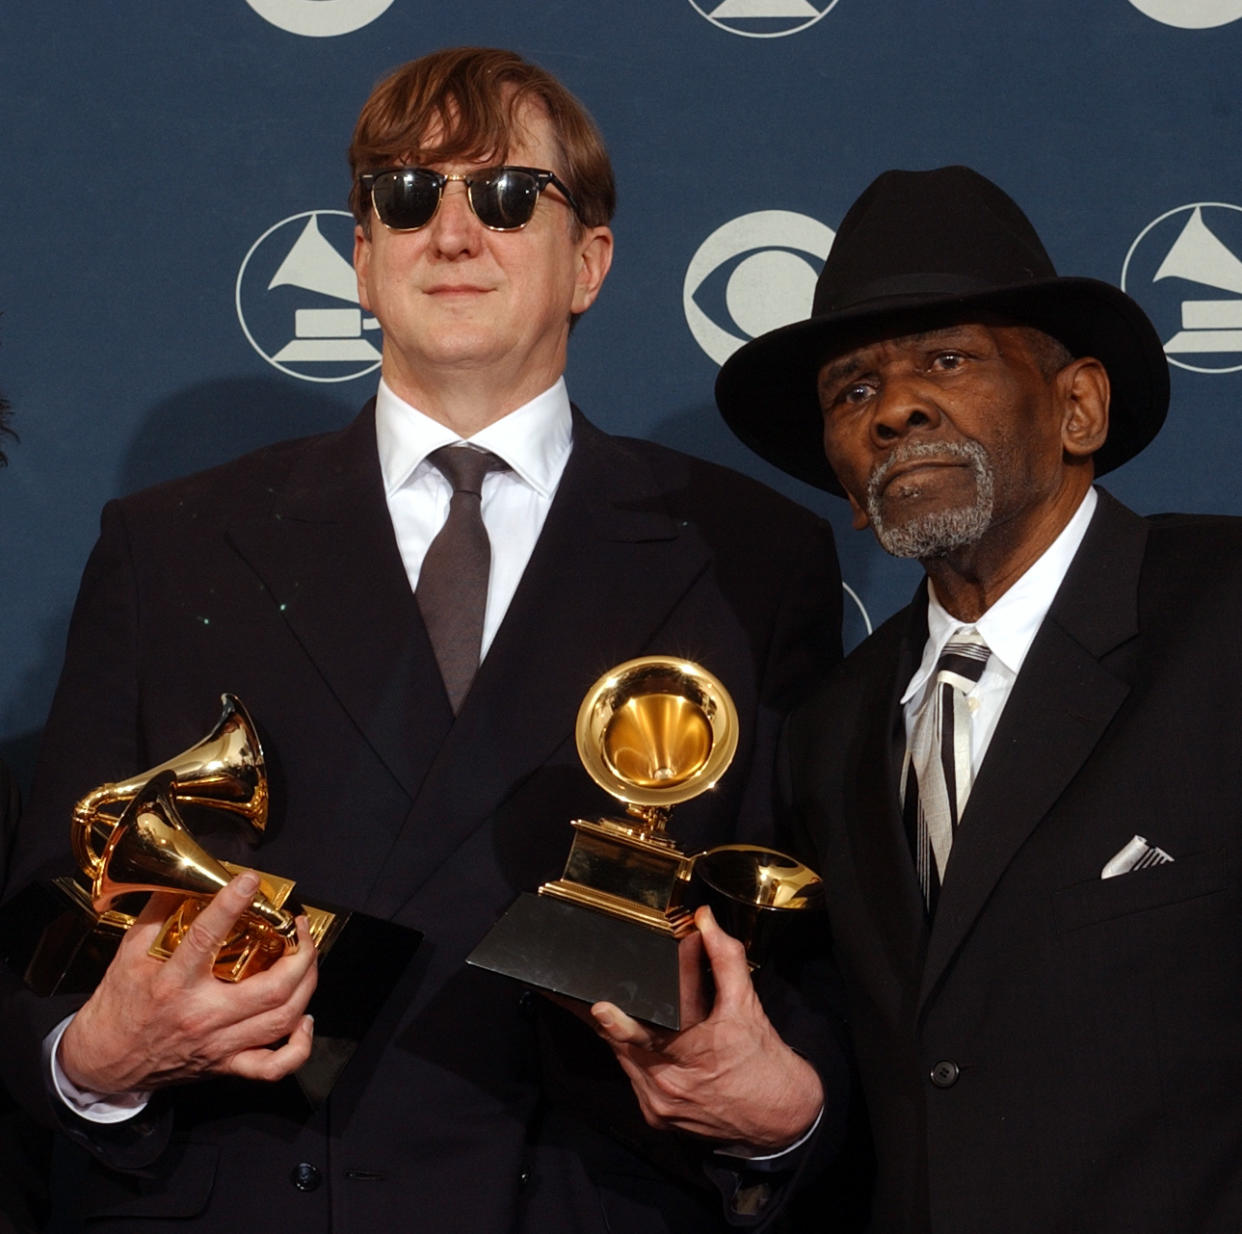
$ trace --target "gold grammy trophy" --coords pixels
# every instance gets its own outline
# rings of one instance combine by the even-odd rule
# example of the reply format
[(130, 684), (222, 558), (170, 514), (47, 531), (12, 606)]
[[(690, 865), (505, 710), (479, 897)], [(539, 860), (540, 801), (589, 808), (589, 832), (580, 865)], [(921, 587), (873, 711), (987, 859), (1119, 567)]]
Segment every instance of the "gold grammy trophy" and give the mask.
[[(100, 785), (75, 804), (70, 838), (80, 875), (53, 880), (59, 891), (84, 912), (87, 927), (48, 936), (32, 960), (26, 979), (38, 992), (91, 988), (124, 933), (136, 919), (123, 906), (141, 893), (170, 892), (184, 897), (151, 947), (151, 954), (165, 960), (173, 951), (196, 914), (217, 891), (245, 867), (217, 860), (195, 841), (181, 814), (183, 808), (202, 808), (234, 814), (258, 834), (266, 828), (269, 801), (266, 771), (254, 724), (238, 697), (225, 693), (219, 720), (207, 736), (179, 755), (126, 780)], [(251, 908), (221, 949), (213, 970), (219, 978), (233, 982), (269, 966), (287, 950), (297, 948), (294, 912), (306, 912), (317, 947), (327, 949), (341, 924), (335, 912), (290, 902), (293, 882), (260, 871), (260, 887)], [(68, 951), (86, 948), (81, 959)]]
[[(224, 694), (220, 718), (206, 737), (179, 755), (126, 780), (101, 785), (76, 802), (71, 825), (71, 842), (80, 873), (52, 880), (56, 891), (79, 911), (56, 918), (47, 927), (27, 967), (26, 980), (37, 993), (88, 992), (94, 986), (126, 930), (133, 924), (140, 892), (183, 891), (187, 897), (166, 925), (152, 952), (166, 958), (196, 910), (237, 868), (219, 863), (196, 844), (181, 818), (180, 807), (203, 808), (233, 814), (255, 834), (264, 832), (268, 814), (268, 786), (262, 751), (252, 720), (236, 696)], [(263, 918), (293, 885), (267, 876), (254, 909), (222, 952), (232, 957), (217, 965), (217, 975), (233, 981), (282, 955), (292, 918)], [(249, 946), (241, 937), (252, 930)]]
[[(116, 913), (115, 902), (138, 892), (168, 892), (184, 897), (150, 947), (150, 955), (163, 960), (170, 957), (202, 907), (244, 867), (215, 859), (195, 841), (174, 803), (178, 783), (174, 770), (165, 770), (152, 777), (133, 797), (113, 828), (98, 861), (82, 871), (91, 878), (90, 901), (96, 914)], [(257, 871), (261, 883), (250, 907), (220, 949), (212, 969), (215, 977), (235, 982), (264, 969), (298, 946), (295, 913), (307, 914), (312, 939), (320, 953), (328, 949), (342, 923), (338, 913), (291, 901), (292, 881)]]
[[(71, 835), (80, 875), (53, 880), (57, 891), (73, 908), (58, 912), (44, 928), (25, 971), (26, 983), (39, 994), (89, 992), (100, 979), (124, 933), (135, 922), (136, 897), (167, 892), (182, 897), (150, 947), (150, 954), (164, 961), (172, 955), (197, 914), (235, 875), (250, 867), (216, 859), (195, 840), (181, 814), (184, 806), (236, 814), (253, 832), (263, 833), (268, 815), (268, 784), (262, 752), (254, 725), (239, 698), (225, 693), (219, 721), (205, 738), (179, 755), (127, 780), (101, 785), (75, 805)], [(316, 1014), (316, 1049), (297, 1077), (312, 1103), (322, 1100), (421, 938), (418, 932), (338, 908), (318, 907), (293, 898), (294, 881), (258, 870), (260, 888), (216, 956), (212, 973), (221, 980), (236, 982), (267, 968), (298, 945), (295, 916), (305, 914), (320, 961), (320, 981), (310, 1009)], [(331, 948), (333, 965), (323, 964)]]
[(637, 1018), (674, 1029), (682, 1027), (678, 943), (692, 931), (695, 904), (709, 902), (723, 925), (746, 943), (753, 964), (758, 962), (760, 946), (770, 943), (771, 923), (785, 912), (821, 906), (823, 888), (817, 875), (795, 859), (755, 845), (725, 845), (691, 857), (683, 852), (667, 829), (671, 808), (712, 789), (730, 764), (738, 743), (738, 714), (723, 683), (698, 664), (667, 656), (646, 656), (620, 664), (601, 677), (588, 692), (577, 715), (575, 744), (584, 767), (597, 784), (625, 806), (625, 816), (573, 820), (574, 836), (562, 876), (519, 898), (469, 957), (470, 963), (585, 1002), (610, 1001)]

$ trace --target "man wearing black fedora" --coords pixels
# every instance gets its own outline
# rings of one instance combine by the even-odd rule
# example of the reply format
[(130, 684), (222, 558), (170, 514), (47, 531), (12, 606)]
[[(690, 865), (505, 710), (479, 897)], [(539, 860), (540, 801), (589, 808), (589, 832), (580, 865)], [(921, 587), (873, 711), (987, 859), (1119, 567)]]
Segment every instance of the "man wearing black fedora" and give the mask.
[(921, 560), (927, 576), (911, 603), (861, 645), (789, 722), (783, 756), (790, 794), (826, 882), (833, 947), (842, 973), (878, 1165), (871, 1228), (884, 1234), (1186, 1234), (1242, 1230), (1242, 725), (1242, 659), (1235, 634), (1242, 609), (1242, 520), (1193, 516), (1138, 517), (1093, 482), (1146, 447), (1163, 423), (1170, 386), (1160, 341), (1139, 307), (1107, 283), (1058, 276), (1030, 222), (1001, 190), (968, 168), (882, 174), (847, 213), (822, 274), (810, 319), (757, 338), (725, 363), (716, 391), (726, 421), (755, 451), (789, 472), (849, 500), (857, 528), (871, 527), (888, 552)]

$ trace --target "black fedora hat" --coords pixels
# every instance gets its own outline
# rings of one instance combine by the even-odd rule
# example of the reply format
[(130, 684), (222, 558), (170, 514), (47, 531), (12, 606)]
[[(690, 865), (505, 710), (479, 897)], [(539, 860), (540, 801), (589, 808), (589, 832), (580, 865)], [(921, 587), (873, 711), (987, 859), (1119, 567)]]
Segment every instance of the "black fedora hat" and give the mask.
[(1076, 356), (1094, 356), (1105, 365), (1112, 387), (1109, 436), (1095, 456), (1095, 474), (1102, 474), (1139, 453), (1155, 436), (1166, 416), (1170, 378), (1161, 342), (1143, 310), (1115, 286), (1094, 279), (1059, 277), (1029, 219), (1001, 189), (969, 168), (956, 166), (921, 172), (893, 170), (883, 173), (865, 190), (844, 217), (816, 287), (810, 319), (760, 335), (733, 354), (719, 372), (715, 395), (725, 421), (745, 444), (787, 473), (836, 494), (843, 492), (825, 460), (816, 385), (818, 370), (837, 347), (892, 325), (917, 330), (928, 313), (991, 312), (1037, 328), (1061, 341)]

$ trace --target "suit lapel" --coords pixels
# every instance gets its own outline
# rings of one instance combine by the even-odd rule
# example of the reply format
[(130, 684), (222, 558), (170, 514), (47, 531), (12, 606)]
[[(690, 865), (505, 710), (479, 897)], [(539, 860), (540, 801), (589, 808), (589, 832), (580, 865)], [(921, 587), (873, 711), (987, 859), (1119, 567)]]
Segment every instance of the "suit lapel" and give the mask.
[(1129, 685), (1102, 663), (1107, 654), (1138, 634), (1137, 589), (1146, 537), (1144, 522), (1101, 491), (1100, 502), (1083, 542), (1029, 652), (1000, 719), (964, 813), (939, 901), (923, 979), (922, 1000), (931, 993), (1015, 854), (1085, 762), (1129, 692)]
[(290, 629), (361, 733), (412, 798), (417, 794), (436, 748), (453, 721), (430, 645), (397, 548), (385, 499), (376, 449), (373, 400), (344, 432), (303, 444), (280, 490), (273, 494), (272, 518), (240, 524), (229, 533), (235, 547), (261, 579)]
[(374, 900), (374, 911), (393, 912), (490, 816), (516, 786), (571, 739), (577, 710), (589, 686), (615, 662), (645, 650), (663, 622), (708, 563), (708, 550), (693, 527), (682, 526), (670, 516), (662, 487), (644, 456), (575, 415), (573, 451), (541, 534), (513, 600), (454, 725), (440, 747)]
[(867, 770), (846, 781), (852, 797), (845, 809), (862, 894), (890, 953), (893, 970), (916, 974), (927, 942), (927, 918), (900, 809), (900, 775), (904, 752), (904, 736), (900, 698), (917, 665), (927, 636), (925, 587), (919, 589), (891, 658), (892, 672), (876, 683), (875, 692), (861, 702), (860, 714), (871, 719), (862, 727), (847, 764)]

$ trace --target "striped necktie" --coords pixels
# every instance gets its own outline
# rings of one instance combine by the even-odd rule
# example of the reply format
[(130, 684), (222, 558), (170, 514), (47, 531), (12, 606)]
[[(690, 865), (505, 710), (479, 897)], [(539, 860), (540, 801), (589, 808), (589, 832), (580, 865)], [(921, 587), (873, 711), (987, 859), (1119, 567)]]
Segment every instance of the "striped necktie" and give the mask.
[(971, 752), (971, 713), (968, 696), (981, 677), (991, 651), (973, 626), (955, 633), (936, 663), (933, 682), (913, 723), (903, 771), (904, 814), (913, 833), (916, 869), (929, 914), (934, 911), (954, 837), (969, 795), (973, 778)]

